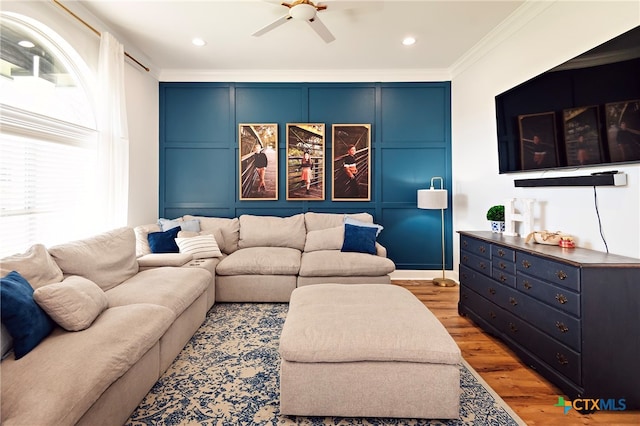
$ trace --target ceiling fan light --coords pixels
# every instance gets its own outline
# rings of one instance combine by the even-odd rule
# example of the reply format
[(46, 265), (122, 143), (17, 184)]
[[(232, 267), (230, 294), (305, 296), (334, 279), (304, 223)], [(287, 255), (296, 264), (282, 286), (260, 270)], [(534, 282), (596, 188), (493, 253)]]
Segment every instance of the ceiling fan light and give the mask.
[(290, 8), (289, 13), (290, 16), (295, 19), (303, 20), (307, 21), (315, 17), (316, 12), (316, 8), (310, 4), (304, 3), (300, 3)]

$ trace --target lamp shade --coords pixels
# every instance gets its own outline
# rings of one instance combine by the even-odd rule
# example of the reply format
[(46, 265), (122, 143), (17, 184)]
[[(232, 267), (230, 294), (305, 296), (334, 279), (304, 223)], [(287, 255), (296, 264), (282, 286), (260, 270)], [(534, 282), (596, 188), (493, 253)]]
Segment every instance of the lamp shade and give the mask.
[(434, 189), (433, 187), (430, 189), (422, 189), (417, 191), (417, 207), (420, 209), (447, 209), (447, 190), (443, 189)]

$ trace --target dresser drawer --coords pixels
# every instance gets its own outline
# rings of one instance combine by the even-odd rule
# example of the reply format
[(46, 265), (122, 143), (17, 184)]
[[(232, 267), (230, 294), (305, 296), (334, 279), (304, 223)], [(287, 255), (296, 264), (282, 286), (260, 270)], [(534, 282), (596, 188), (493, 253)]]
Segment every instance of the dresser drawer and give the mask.
[(489, 259), (491, 258), (491, 244), (483, 241), (468, 237), (462, 236), (460, 241), (461, 249), (484, 258)]
[(516, 255), (516, 266), (517, 270), (525, 273), (528, 275), (541, 278), (554, 284), (569, 288), (577, 292), (580, 292), (580, 268), (531, 255), (519, 252)]
[(516, 279), (515, 275), (513, 275), (502, 270), (494, 267), (492, 273), (493, 279), (501, 283), (516, 288)]
[(497, 328), (497, 324), (501, 324), (506, 321), (505, 314), (506, 312), (501, 308), (486, 299), (470, 289), (466, 288), (461, 288), (460, 293), (460, 299), (463, 305), (471, 310), (483, 320)]
[(492, 260), (492, 265), (494, 269), (497, 269), (505, 272), (509, 274), (514, 275), (516, 274), (516, 270), (515, 263), (502, 259), (493, 257)]
[(500, 259), (510, 262), (515, 262), (515, 251), (511, 249), (493, 244), (491, 248), (491, 255), (493, 260)]
[(462, 251), (460, 260), (461, 264), (480, 272), (488, 276), (491, 276), (491, 261), (487, 259), (470, 253), (466, 251)]
[(549, 305), (578, 317), (580, 316), (580, 295), (562, 287), (556, 286), (531, 276), (522, 273), (517, 275), (517, 282), (516, 286), (521, 292), (531, 296)]
[(482, 296), (496, 303), (500, 299), (508, 299), (507, 294), (503, 291), (507, 288), (505, 286), (478, 272), (464, 266), (460, 264), (460, 282), (462, 286), (466, 286)]
[(509, 339), (526, 348), (533, 353), (552, 368), (568, 378), (575, 383), (581, 385), (581, 357), (579, 353), (556, 341), (518, 317), (502, 312), (498, 312), (498, 318), (503, 319), (502, 321), (497, 321), (496, 327)]
[(579, 352), (581, 351), (581, 328), (579, 319), (573, 317), (563, 312), (559, 311), (517, 291), (506, 288), (502, 288), (496, 300), (499, 305), (549, 336)]

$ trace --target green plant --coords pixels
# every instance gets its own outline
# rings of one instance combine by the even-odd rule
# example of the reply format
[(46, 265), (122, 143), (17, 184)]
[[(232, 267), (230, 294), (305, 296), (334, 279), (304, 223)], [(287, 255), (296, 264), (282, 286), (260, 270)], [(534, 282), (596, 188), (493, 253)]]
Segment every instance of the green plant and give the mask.
[(487, 212), (486, 216), (487, 220), (492, 221), (504, 221), (505, 219), (505, 209), (504, 205), (495, 205), (490, 208)]

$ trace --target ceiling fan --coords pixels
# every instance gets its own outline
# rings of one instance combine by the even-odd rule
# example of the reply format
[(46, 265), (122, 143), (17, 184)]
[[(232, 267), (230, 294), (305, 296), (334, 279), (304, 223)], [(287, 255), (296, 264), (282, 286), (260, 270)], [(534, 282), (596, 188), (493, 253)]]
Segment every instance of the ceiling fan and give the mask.
[(290, 20), (293, 19), (306, 21), (317, 34), (327, 43), (334, 41), (335, 37), (324, 24), (317, 15), (317, 12), (326, 10), (329, 6), (320, 3), (316, 4), (309, 0), (296, 0), (291, 3), (277, 1), (281, 5), (289, 8), (288, 13), (252, 34), (254, 36), (260, 36), (272, 30)]

